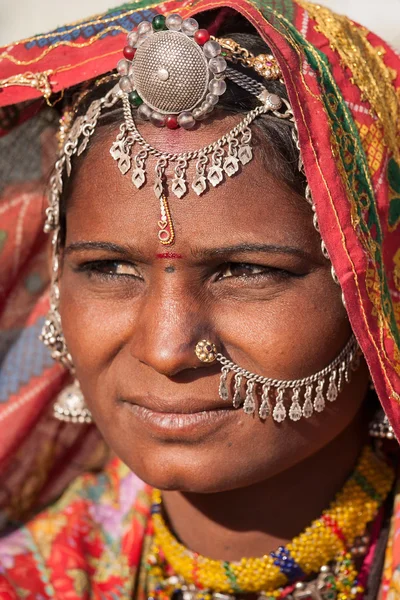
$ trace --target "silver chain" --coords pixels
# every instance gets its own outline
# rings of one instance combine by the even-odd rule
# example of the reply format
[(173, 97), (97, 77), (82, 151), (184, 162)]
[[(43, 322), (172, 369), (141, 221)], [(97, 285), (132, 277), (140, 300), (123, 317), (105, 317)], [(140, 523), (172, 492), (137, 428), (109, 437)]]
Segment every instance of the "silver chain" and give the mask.
[(248, 380), (262, 385), (266, 385), (280, 389), (303, 387), (314, 384), (324, 378), (333, 371), (338, 368), (351, 353), (355, 354), (358, 346), (355, 338), (353, 334), (341, 352), (327, 367), (308, 377), (294, 380), (279, 380), (261, 376), (242, 368), (219, 353), (215, 356), (221, 365), (233, 373), (240, 375)]

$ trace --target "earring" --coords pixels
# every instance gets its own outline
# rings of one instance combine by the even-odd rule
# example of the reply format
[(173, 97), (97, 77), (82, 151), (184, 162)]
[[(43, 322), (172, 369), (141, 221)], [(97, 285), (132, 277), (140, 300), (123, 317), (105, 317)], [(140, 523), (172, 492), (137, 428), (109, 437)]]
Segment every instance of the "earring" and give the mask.
[[(246, 370), (230, 360), (217, 351), (215, 344), (207, 340), (200, 340), (195, 347), (195, 354), (202, 363), (210, 363), (216, 360), (222, 365), (219, 389), (219, 395), (222, 400), (228, 401), (230, 397), (230, 384), (227, 376), (232, 375), (233, 394), (232, 399), (234, 408), (242, 407), (246, 414), (251, 415), (256, 412), (259, 396), (259, 405), (258, 412), (260, 419), (264, 420), (271, 416), (276, 422), (280, 423), (288, 417), (293, 421), (299, 421), (302, 417), (310, 418), (314, 412), (322, 412), (328, 404), (335, 401), (342, 390), (345, 382), (350, 382), (352, 372), (359, 367), (361, 351), (353, 334), (346, 345), (336, 358), (325, 368), (314, 374), (303, 379), (291, 380), (278, 380), (261, 376)], [(290, 403), (288, 409), (285, 405), (287, 399)]]
[(62, 329), (60, 316), (57, 308), (52, 307), (48, 313), (39, 338), (43, 343), (44, 345), (48, 347), (52, 357), (55, 361), (59, 362), (65, 366), (68, 370), (73, 371), (73, 367), (72, 358), (68, 351)]
[(54, 417), (62, 421), (72, 423), (92, 423), (92, 415), (87, 407), (78, 381), (76, 379), (73, 384), (65, 388), (58, 396), (54, 405), (53, 410)]
[(375, 415), (369, 426), (369, 435), (374, 438), (386, 439), (391, 440), (396, 440), (395, 434), (387, 416), (383, 410), (379, 409)]

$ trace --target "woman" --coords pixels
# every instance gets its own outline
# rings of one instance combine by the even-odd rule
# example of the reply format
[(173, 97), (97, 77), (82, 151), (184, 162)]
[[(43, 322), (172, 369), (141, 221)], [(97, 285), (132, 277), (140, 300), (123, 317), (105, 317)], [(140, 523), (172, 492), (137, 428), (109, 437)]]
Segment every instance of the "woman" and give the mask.
[[(17, 185), (15, 174), (7, 175), (5, 191), (5, 324), (9, 331), (3, 368), (9, 395), (2, 412), (3, 537), (0, 542), (0, 588), (3, 598), (235, 598), (250, 597), (301, 599), (397, 598), (398, 551), (394, 489), (396, 442), (371, 443), (369, 437), (391, 440), (398, 431), (399, 371), (398, 269), (399, 149), (398, 58), (382, 41), (349, 21), (313, 4), (284, 2), (279, 12), (268, 3), (236, 2), (223, 7), (215, 3), (169, 3), (137, 13), (126, 7), (88, 25), (71, 26), (57, 38), (41, 36), (2, 54), (8, 66), (2, 82), (4, 105), (34, 97), (21, 85), (39, 88), (55, 110), (30, 102), (5, 111), (19, 125), (4, 138), (9, 148), (27, 147), (30, 135), (48, 149), (52, 138), (53, 112), (63, 104), (57, 160), (51, 178), (45, 229), (52, 234), (50, 308), (41, 337), (62, 366), (52, 367), (38, 352), (33, 332), (49, 305), (31, 275), (44, 267), (44, 240), (37, 232), (42, 206), (34, 185)], [(86, 32), (90, 37), (83, 57), (70, 40)], [(371, 424), (377, 394), (390, 421), (382, 414)], [(23, 73), (13, 65), (37, 62), (36, 75)], [(20, 235), (25, 211), (31, 211), (27, 235)], [(124, 47), (120, 35), (105, 35), (132, 28)], [(34, 288), (29, 298), (19, 282)]]

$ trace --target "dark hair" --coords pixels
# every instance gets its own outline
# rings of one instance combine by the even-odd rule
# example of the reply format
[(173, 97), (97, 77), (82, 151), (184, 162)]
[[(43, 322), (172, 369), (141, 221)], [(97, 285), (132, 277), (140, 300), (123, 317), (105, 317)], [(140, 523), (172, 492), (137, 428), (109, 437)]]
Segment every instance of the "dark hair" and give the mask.
[[(255, 120), (253, 126), (255, 144), (265, 161), (266, 168), (277, 178), (284, 182), (297, 193), (304, 195), (306, 183), (305, 177), (298, 169), (299, 154), (292, 136), (292, 126), (287, 121), (273, 118), (263, 115)], [(236, 15), (225, 20), (218, 32), (218, 37), (230, 37), (255, 55), (271, 53), (270, 49), (245, 19)], [(227, 79), (227, 90), (220, 100), (217, 109), (224, 114), (245, 114), (257, 105), (257, 99), (239, 86)], [(94, 81), (86, 84), (88, 91), (79, 105), (77, 114), (84, 114), (93, 100), (101, 97), (115, 84), (115, 80), (98, 86)], [(72, 180), (76, 169), (73, 168), (71, 178), (66, 184), (60, 202), (60, 243), (64, 246), (66, 229), (66, 205)], [(117, 108), (101, 116), (96, 127), (109, 127), (122, 122), (123, 118), (122, 108)], [(288, 99), (286, 89), (282, 82), (278, 81), (267, 82), (252, 71), (251, 76), (259, 80), (267, 87), (269, 91), (283, 98)], [(205, 25), (214, 11), (210, 11), (201, 15), (201, 26)], [(237, 64), (235, 68), (248, 74), (248, 69)], [(82, 92), (82, 88), (71, 91), (70, 97), (78, 92)], [(96, 131), (92, 138), (96, 139)], [(227, 33), (233, 30), (237, 33)]]

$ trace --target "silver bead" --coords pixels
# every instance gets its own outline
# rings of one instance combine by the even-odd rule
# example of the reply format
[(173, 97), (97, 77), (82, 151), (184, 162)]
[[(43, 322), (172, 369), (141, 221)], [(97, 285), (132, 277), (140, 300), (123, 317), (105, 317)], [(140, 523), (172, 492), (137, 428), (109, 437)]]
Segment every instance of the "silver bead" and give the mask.
[(149, 32), (152, 32), (152, 26), (150, 22), (148, 21), (143, 21), (138, 25), (137, 32), (139, 36), (141, 36)]
[(153, 33), (152, 31), (147, 31), (139, 36), (136, 46), (138, 47), (147, 39), (154, 34)]
[(181, 28), (184, 33), (189, 36), (194, 36), (194, 33), (199, 29), (199, 25), (197, 21), (196, 20), (192, 18), (187, 18), (189, 19), (185, 19), (182, 23)]
[(210, 59), (215, 57), (219, 55), (221, 52), (221, 47), (219, 43), (213, 40), (210, 40), (204, 44), (203, 49), (205, 56)]
[(122, 59), (117, 63), (117, 67), (118, 73), (122, 76), (124, 76), (128, 74), (128, 72), (130, 64), (127, 60), (123, 59)]
[(139, 36), (138, 31), (133, 31), (128, 34), (127, 42), (129, 46), (134, 47), (135, 47), (136, 44)]
[(209, 68), (212, 73), (217, 74), (222, 73), (226, 70), (227, 64), (224, 58), (220, 56), (219, 56), (212, 58), (209, 62)]
[(201, 109), (199, 108), (194, 108), (192, 112), (193, 117), (198, 120), (199, 119), (202, 117), (203, 113)]
[(181, 16), (177, 14), (170, 14), (166, 19), (166, 26), (169, 30), (178, 31), (181, 29), (182, 22), (183, 20)]
[(214, 105), (218, 103), (219, 99), (219, 98), (217, 95), (209, 93), (206, 97), (206, 102), (210, 104), (210, 105)]
[(120, 89), (124, 92), (128, 93), (132, 91), (132, 84), (128, 76), (122, 76), (119, 82)]
[(194, 118), (192, 114), (188, 112), (185, 111), (180, 114), (177, 119), (180, 126), (185, 129), (192, 129), (196, 123)]
[(201, 110), (204, 112), (208, 112), (211, 107), (212, 110), (213, 106), (211, 104), (205, 101), (206, 102), (203, 102), (201, 106)]
[(137, 114), (144, 120), (149, 120), (151, 115), (153, 111), (152, 110), (149, 106), (144, 103), (140, 105), (137, 110)]
[(150, 120), (152, 124), (158, 127), (162, 127), (165, 125), (165, 121), (166, 117), (160, 113), (156, 111), (152, 111), (150, 116)]
[(220, 96), (221, 95), (225, 93), (227, 86), (225, 81), (224, 80), (212, 79), (209, 84), (209, 90), (212, 94)]

